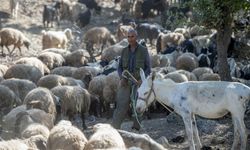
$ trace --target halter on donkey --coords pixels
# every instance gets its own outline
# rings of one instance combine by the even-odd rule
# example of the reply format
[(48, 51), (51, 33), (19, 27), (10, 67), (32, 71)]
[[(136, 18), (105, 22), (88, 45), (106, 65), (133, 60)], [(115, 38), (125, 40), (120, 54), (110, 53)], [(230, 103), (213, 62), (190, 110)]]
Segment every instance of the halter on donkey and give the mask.
[(247, 135), (245, 126), (244, 121), (244, 115), (250, 96), (250, 88), (243, 84), (235, 82), (211, 81), (196, 81), (180, 83), (176, 83), (169, 79), (165, 79), (158, 77), (159, 75), (153, 72), (146, 80), (143, 70), (141, 68), (140, 73), (142, 83), (138, 90), (138, 96), (136, 108), (139, 113), (145, 112), (145, 110), (155, 99), (161, 103), (165, 104), (169, 106), (175, 110), (182, 118), (184, 122), (187, 136), (190, 144), (190, 149), (194, 150), (202, 147), (199, 137), (198, 131), (195, 118), (195, 114), (201, 116), (205, 118), (219, 118), (225, 115), (229, 112), (231, 113), (234, 127), (234, 139), (232, 149), (236, 149), (239, 143), (240, 145), (240, 150), (246, 150)]

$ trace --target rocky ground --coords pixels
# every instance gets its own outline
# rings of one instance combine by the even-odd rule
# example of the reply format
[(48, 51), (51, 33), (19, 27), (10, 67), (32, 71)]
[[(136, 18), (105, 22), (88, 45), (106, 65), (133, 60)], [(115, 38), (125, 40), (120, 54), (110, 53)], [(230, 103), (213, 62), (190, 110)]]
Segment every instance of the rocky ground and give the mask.
[[(36, 56), (41, 49), (41, 31), (44, 30), (42, 22), (42, 16), (43, 4), (50, 0), (22, 0), (18, 17), (17, 19), (12, 19), (5, 15), (9, 12), (9, 5), (7, 0), (0, 0), (0, 15), (2, 23), (2, 27), (12, 27), (21, 30), (32, 42), (30, 50), (23, 49), (23, 56), (19, 56), (15, 55), (10, 57), (8, 56), (4, 57), (0, 56), (0, 63), (11, 63), (12, 61), (24, 56)], [(159, 142), (161, 142), (163, 136), (167, 139), (171, 145), (170, 149), (188, 149), (188, 145), (187, 141), (182, 139), (185, 135), (185, 130), (182, 119), (174, 113), (167, 116), (164, 114), (157, 114), (153, 119), (147, 120), (146, 119), (142, 121), (142, 129), (138, 133), (144, 134), (148, 134), (154, 139)], [(206, 149), (218, 149), (222, 150), (226, 149), (230, 149), (232, 143), (233, 137), (233, 128), (230, 115), (229, 115), (221, 119), (215, 120), (209, 120), (197, 117), (197, 121), (202, 144), (209, 147)], [(105, 26), (111, 30), (114, 34), (118, 21), (121, 17), (121, 13), (119, 10), (119, 5), (115, 6), (111, 0), (99, 0), (99, 3), (103, 8), (101, 15), (94, 14), (89, 25), (80, 30), (74, 27), (72, 23), (67, 21), (63, 22), (61, 26), (53, 28), (52, 30), (57, 30), (64, 29), (67, 27), (80, 31), (77, 35), (76, 32), (74, 40), (79, 41), (75, 45), (80, 47), (74, 47), (70, 50), (74, 50), (74, 48), (81, 48), (81, 38), (85, 31), (90, 28), (94, 26)], [(110, 119), (100, 118), (96, 118), (94, 121), (93, 118), (88, 118), (87, 123), (89, 129), (84, 131), (88, 137), (91, 133), (91, 126), (95, 124), (100, 122), (105, 123), (109, 123), (112, 121)], [(127, 120), (122, 125), (122, 129), (125, 130), (135, 132), (131, 130), (132, 122)], [(247, 128), (250, 128), (250, 116), (247, 114), (245, 121)], [(157, 22), (161, 19), (157, 17), (150, 20), (151, 21)], [(152, 52), (155, 51), (154, 47), (148, 47)], [(250, 149), (250, 140), (248, 140), (248, 149)]]

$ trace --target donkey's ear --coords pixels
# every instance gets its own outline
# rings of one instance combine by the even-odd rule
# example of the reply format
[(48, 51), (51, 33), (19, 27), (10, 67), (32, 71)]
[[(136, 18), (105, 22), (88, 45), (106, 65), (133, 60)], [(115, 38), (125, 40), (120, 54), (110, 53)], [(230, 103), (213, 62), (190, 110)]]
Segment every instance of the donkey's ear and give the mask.
[(145, 74), (142, 68), (140, 68), (140, 76), (142, 81), (146, 80), (145, 75)]

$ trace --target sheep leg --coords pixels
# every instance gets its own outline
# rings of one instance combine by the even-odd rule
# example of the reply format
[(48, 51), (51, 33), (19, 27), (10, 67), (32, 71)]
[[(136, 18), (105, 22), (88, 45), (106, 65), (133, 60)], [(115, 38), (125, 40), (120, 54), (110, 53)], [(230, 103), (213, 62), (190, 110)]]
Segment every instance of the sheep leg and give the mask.
[(1, 46), (1, 51), (3, 57), (4, 55), (4, 50), (2, 44)]
[(87, 129), (87, 127), (85, 121), (85, 115), (82, 111), (81, 115), (82, 121), (82, 125), (83, 129)]
[(10, 57), (14, 51), (16, 47), (16, 46), (15, 44), (11, 52), (10, 52), (8, 48), (9, 53)]
[(21, 49), (22, 48), (18, 47), (20, 54), (21, 57), (22, 55)]
[(10, 50), (8, 46), (5, 46), (7, 49), (10, 55)]

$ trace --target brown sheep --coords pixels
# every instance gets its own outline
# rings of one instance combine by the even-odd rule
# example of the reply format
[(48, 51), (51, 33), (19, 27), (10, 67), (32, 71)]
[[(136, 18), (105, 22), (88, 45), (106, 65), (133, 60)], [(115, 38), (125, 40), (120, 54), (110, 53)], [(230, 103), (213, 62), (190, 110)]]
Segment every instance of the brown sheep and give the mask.
[(85, 130), (87, 127), (85, 123), (85, 116), (89, 111), (90, 106), (91, 102), (90, 95), (88, 91), (78, 86), (57, 86), (50, 90), (60, 99), (61, 103), (61, 109), (62, 113), (64, 116), (68, 116), (69, 120), (73, 120), (73, 116), (78, 113), (81, 113), (82, 121), (82, 126)]
[(7, 87), (13, 91), (16, 95), (18, 97), (19, 97), (22, 102), (23, 102), (23, 101), (25, 97), (28, 93), (29, 92), (37, 87), (36, 84), (28, 80), (23, 79), (19, 79), (11, 78), (12, 79), (8, 79), (1, 82), (0, 85), (3, 85)]
[(47, 113), (50, 114), (53, 119), (53, 121), (55, 121), (57, 112), (56, 109), (56, 104), (58, 100), (58, 98), (49, 90), (45, 88), (39, 87), (37, 88), (32, 90), (26, 95), (24, 99), (23, 104), (26, 104), (28, 109), (33, 108), (35, 108), (43, 110)]
[(208, 67), (199, 67), (197, 68), (192, 71), (193, 75), (194, 73), (195, 75), (196, 76), (199, 81), (200, 79), (200, 78), (203, 74), (208, 73), (212, 73), (210, 74), (214, 73), (212, 69)]
[(64, 64), (65, 60), (62, 56), (62, 55), (52, 52), (42, 52), (42, 53), (38, 55), (38, 59), (39, 59), (50, 69), (52, 69), (56, 67), (62, 66)]
[(116, 41), (114, 37), (109, 30), (105, 27), (94, 27), (90, 29), (85, 33), (84, 38), (84, 40), (86, 44), (86, 49), (90, 51), (92, 51), (94, 47), (95, 44), (98, 45), (97, 48), (102, 49), (103, 49), (105, 45), (109, 43), (111, 44), (115, 44)]
[(221, 81), (221, 79), (219, 75), (220, 74), (214, 73), (205, 73), (201, 75), (200, 80), (201, 81)]
[(37, 83), (37, 82), (43, 75), (41, 71), (36, 67), (24, 64), (18, 64), (14, 65), (10, 67), (9, 67), (4, 76), (5, 79), (13, 78), (26, 79), (31, 81), (35, 83)]
[(55, 74), (67, 77), (72, 77), (74, 73), (78, 68), (69, 66), (60, 66), (62, 67), (57, 67), (50, 71), (52, 72), (49, 74)]
[(43, 75), (45, 74), (49, 74), (50, 72), (50, 70), (48, 68), (42, 61), (35, 57), (24, 57), (22, 58), (21, 58), (14, 62), (16, 64), (25, 64), (37, 67), (42, 73)]
[(187, 71), (191, 71), (190, 72), (196, 68), (198, 67), (199, 63), (198, 64), (198, 59), (194, 54), (190, 53), (183, 53), (182, 55), (177, 58), (176, 63), (176, 68), (178, 69), (182, 69)]
[(54, 88), (54, 87), (62, 85), (79, 86), (83, 88), (85, 88), (85, 87), (84, 83), (80, 80), (77, 80), (71, 77), (64, 77), (59, 75), (51, 74), (49, 75), (47, 75), (39, 79), (38, 83), (37, 84), (38, 86), (43, 87), (50, 89)]
[[(26, 37), (25, 36), (21, 31), (11, 28), (2, 28), (0, 31), (0, 37), (1, 41), (0, 45), (3, 49), (4, 45), (8, 50), (9, 54), (13, 54), (11, 53), (16, 49), (14, 48), (18, 48), (20, 53), (20, 55), (22, 55), (21, 48), (24, 45), (28, 50), (31, 43), (30, 40)], [(11, 52), (9, 48), (10, 47), (7, 47), (11, 45), (14, 45), (13, 49), (12, 50)], [(2, 50), (2, 55), (4, 55), (3, 51)]]
[(87, 51), (85, 50), (79, 49), (81, 50), (77, 50), (65, 56), (65, 60), (67, 65), (74, 67), (80, 67), (87, 64), (88, 62), (88, 58), (90, 58), (90, 57)]

